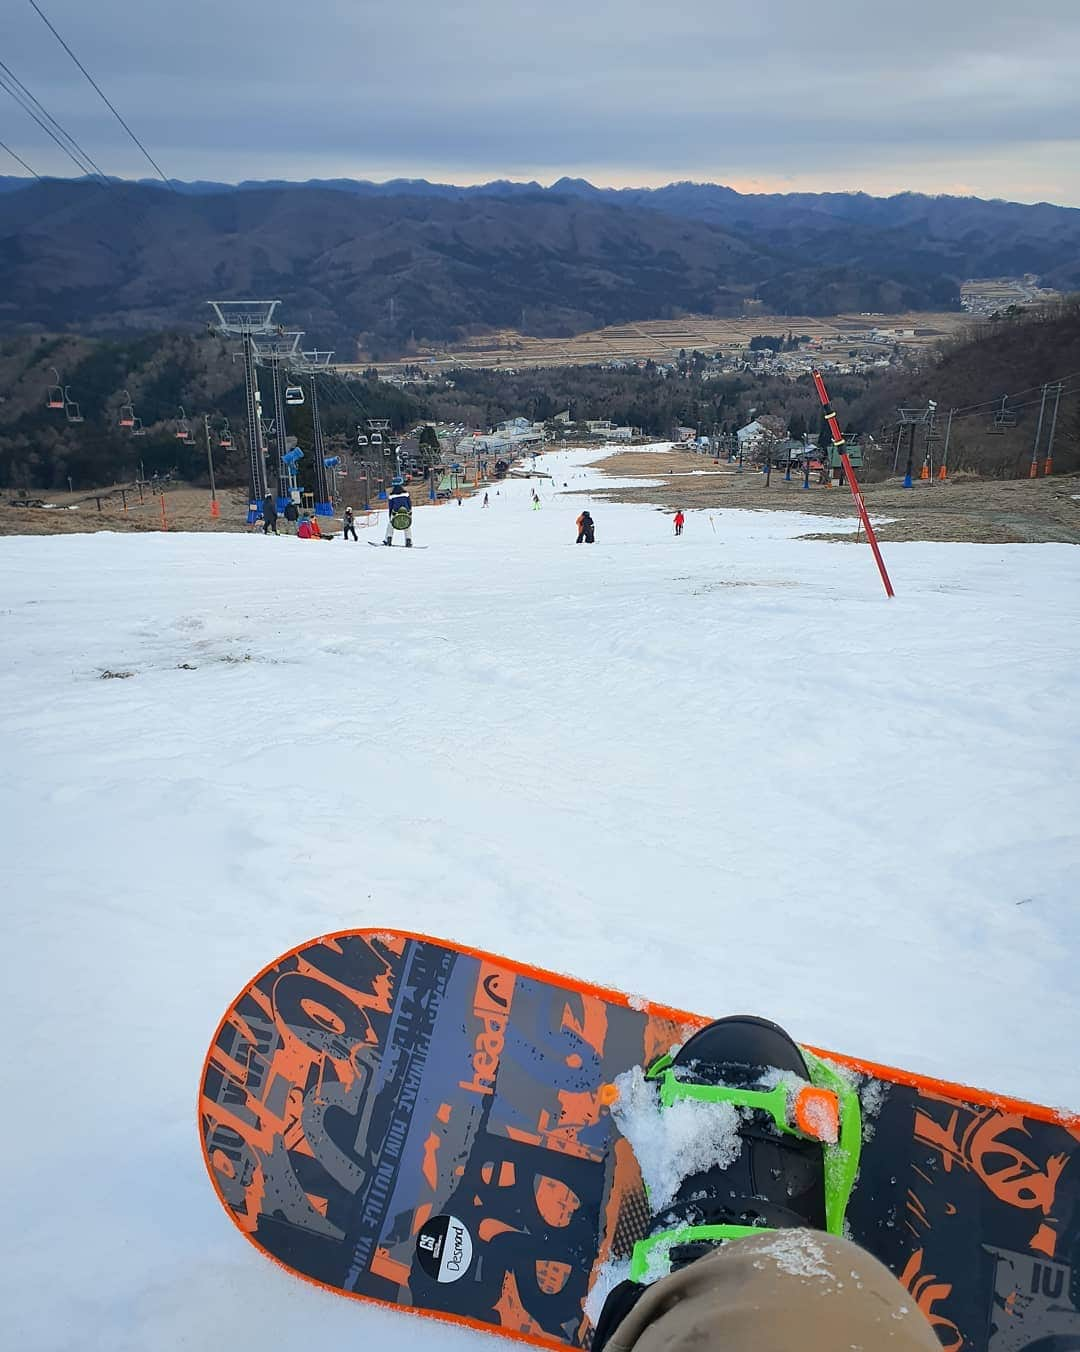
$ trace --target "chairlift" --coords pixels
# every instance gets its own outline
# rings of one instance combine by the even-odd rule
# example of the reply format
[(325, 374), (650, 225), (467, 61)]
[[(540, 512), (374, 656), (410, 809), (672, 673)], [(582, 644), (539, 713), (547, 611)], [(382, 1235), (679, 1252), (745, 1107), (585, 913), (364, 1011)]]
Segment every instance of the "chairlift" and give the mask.
[(304, 392), (301, 386), (292, 385), (286, 387), (285, 394), (285, 402), (289, 405), (302, 405), (304, 402)]
[(1004, 434), (1006, 429), (1016, 426), (1018, 420), (1016, 414), (1007, 408), (1007, 396), (1003, 396), (1001, 406), (995, 414), (991, 426), (987, 429), (989, 434)]
[(219, 433), (219, 448), (223, 450), (228, 450), (232, 449), (234, 444), (228, 418), (224, 419), (224, 427)]
[(135, 424), (135, 416), (132, 399), (128, 390), (123, 391), (124, 401), (121, 406), (118, 422), (121, 428), (133, 428)]
[(144, 427), (140, 418), (136, 416), (133, 421), (131, 432), (131, 436), (145, 436), (148, 430)]
[(65, 386), (63, 391), (64, 399), (64, 409), (68, 423), (81, 423), (85, 420), (81, 414), (80, 405), (70, 397), (70, 387)]
[(64, 390), (60, 383), (60, 376), (56, 367), (50, 368), (55, 378), (55, 384), (49, 385), (47, 393), (47, 408), (59, 410), (65, 408), (65, 401)]
[(366, 447), (368, 444), (368, 436), (360, 432), (357, 436), (356, 441), (357, 445), (361, 447)]
[(383, 441), (382, 435), (379, 432), (375, 432), (371, 434), (370, 440), (372, 445), (382, 445)]
[(185, 412), (183, 406), (179, 406), (178, 417), (175, 422), (175, 438), (186, 445), (191, 445), (194, 439), (187, 421)]

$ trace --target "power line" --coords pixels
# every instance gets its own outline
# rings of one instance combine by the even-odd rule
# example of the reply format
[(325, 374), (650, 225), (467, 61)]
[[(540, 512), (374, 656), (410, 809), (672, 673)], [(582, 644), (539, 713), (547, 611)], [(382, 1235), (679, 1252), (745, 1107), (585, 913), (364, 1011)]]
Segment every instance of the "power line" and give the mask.
[(85, 67), (36, 2), (36, 0), (28, 1), (53, 34), (132, 140), (140, 150), (162, 180), (167, 186), (171, 186), (169, 180), (161, 168)]
[(4, 150), (35, 178), (40, 180), (41, 176), (20, 156), (4, 142), (0, 140), (0, 149)]

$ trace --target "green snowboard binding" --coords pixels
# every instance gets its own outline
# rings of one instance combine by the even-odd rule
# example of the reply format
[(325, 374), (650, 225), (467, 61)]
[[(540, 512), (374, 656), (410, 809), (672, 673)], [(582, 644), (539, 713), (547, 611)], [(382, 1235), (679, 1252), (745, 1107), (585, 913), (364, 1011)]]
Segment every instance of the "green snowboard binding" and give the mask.
[(800, 1226), (842, 1235), (845, 1214), (858, 1171), (861, 1146), (861, 1109), (856, 1091), (834, 1068), (799, 1046), (778, 1026), (751, 1016), (736, 1016), (709, 1024), (673, 1054), (661, 1056), (644, 1072), (647, 1083), (654, 1088), (661, 1116), (686, 1103), (731, 1105), (735, 1112), (720, 1116), (730, 1123), (722, 1159), (681, 1177), (673, 1197), (665, 1198), (653, 1218), (649, 1234), (633, 1247), (630, 1280), (645, 1284), (687, 1264), (716, 1245), (768, 1230)]

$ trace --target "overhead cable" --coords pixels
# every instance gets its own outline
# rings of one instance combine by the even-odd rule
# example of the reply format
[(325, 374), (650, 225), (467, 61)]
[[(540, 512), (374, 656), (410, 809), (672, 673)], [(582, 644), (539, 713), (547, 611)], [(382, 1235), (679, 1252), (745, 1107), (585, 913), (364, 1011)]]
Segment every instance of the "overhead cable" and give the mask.
[(31, 5), (111, 112), (130, 138), (139, 149), (158, 175), (166, 185), (171, 187), (170, 181), (160, 166), (109, 99), (93, 77), (36, 2), (36, 0), (28, 0)]

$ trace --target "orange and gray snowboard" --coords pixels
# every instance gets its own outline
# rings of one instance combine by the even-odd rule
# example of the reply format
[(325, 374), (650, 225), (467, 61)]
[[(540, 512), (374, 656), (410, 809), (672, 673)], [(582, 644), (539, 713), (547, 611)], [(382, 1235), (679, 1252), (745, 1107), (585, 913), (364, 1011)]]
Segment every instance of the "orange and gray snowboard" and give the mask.
[[(233, 1002), (216, 1031), (204, 1067), (199, 1106), (200, 1135), (211, 1180), (230, 1218), (268, 1258), (337, 1294), (386, 1304), (549, 1347), (588, 1347), (592, 1331), (584, 1303), (601, 1270), (628, 1256), (650, 1215), (635, 1158), (601, 1102), (604, 1085), (683, 1041), (707, 1019), (448, 942), (395, 931), (362, 930), (315, 939), (266, 966)], [(957, 1352), (1060, 1352), (1080, 1348), (1080, 1122), (1055, 1111), (814, 1049), (850, 1075), (860, 1091), (865, 1127), (861, 1169), (848, 1212), (851, 1235), (893, 1269), (937, 1330), (944, 1346)]]

